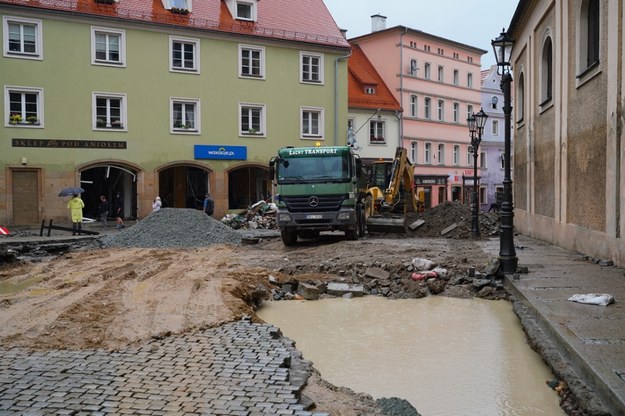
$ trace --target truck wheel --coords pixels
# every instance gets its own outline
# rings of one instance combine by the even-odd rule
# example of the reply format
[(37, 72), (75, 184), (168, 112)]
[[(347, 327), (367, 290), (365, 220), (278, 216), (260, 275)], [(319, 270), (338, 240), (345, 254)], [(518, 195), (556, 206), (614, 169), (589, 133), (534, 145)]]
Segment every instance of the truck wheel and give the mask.
[(281, 229), (281, 238), (285, 246), (291, 246), (296, 245), (297, 241), (297, 233), (293, 231), (289, 231), (285, 229)]
[(360, 237), (364, 237), (366, 232), (366, 216), (365, 211), (362, 205), (359, 205), (357, 209), (358, 217), (358, 232)]
[(349, 240), (358, 240), (359, 236), (358, 228), (353, 228), (355, 229), (350, 229), (345, 231), (346, 238)]

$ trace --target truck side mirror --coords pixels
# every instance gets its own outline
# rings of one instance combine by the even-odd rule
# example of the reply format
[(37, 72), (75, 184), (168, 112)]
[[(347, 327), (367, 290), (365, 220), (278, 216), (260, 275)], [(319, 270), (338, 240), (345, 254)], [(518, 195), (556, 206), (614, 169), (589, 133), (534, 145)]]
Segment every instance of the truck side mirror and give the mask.
[(270, 159), (269, 164), (269, 176), (272, 180), (274, 178), (275, 172), (275, 166), (276, 158), (274, 157)]

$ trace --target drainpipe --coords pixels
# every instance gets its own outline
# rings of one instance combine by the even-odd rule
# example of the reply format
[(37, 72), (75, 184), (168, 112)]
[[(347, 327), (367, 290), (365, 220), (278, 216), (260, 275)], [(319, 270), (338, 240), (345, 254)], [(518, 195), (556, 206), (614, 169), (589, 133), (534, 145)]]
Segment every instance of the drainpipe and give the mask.
[(349, 52), (347, 55), (337, 57), (335, 61), (335, 82), (334, 89), (335, 89), (334, 93), (335, 97), (334, 116), (334, 145), (337, 146), (338, 144), (338, 114), (339, 92), (339, 65), (340, 61), (347, 60), (352, 54), (351, 46)]
[(402, 131), (402, 111), (398, 110), (396, 112), (395, 110), (395, 115), (398, 121), (398, 146), (396, 147), (403, 147), (403, 140), (401, 135)]
[[(399, 70), (400, 78), (400, 106), (403, 110), (404, 107), (403, 102), (403, 42), (403, 38), (409, 29), (405, 26), (403, 31), (400, 35), (400, 41), (399, 45), (400, 49), (400, 66)], [(403, 113), (399, 115), (399, 136), (398, 141), (399, 139), (398, 147), (403, 147)]]

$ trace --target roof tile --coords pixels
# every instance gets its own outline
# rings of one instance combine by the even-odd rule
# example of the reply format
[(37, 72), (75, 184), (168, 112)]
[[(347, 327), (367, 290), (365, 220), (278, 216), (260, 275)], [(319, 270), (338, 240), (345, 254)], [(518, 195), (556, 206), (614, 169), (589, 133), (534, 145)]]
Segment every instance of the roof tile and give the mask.
[[(384, 110), (401, 111), (400, 105), (362, 50), (358, 45), (352, 44), (352, 53), (348, 61), (348, 107), (367, 108), (376, 109), (381, 108)], [(365, 94), (365, 86), (375, 86), (375, 94)]]

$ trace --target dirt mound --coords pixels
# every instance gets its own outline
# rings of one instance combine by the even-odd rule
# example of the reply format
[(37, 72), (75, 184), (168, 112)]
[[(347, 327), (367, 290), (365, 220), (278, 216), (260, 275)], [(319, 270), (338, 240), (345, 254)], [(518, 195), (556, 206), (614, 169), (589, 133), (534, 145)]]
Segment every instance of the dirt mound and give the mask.
[[(472, 218), (471, 207), (457, 202), (445, 202), (418, 214), (410, 217), (408, 223), (411, 224), (420, 219), (426, 222), (417, 228), (414, 233), (420, 237), (440, 237), (460, 239), (471, 238), (471, 222)], [(480, 232), (482, 237), (488, 237), (498, 235), (499, 229), (499, 215), (494, 213), (480, 212), (479, 217)], [(443, 235), (441, 233), (454, 224), (458, 226)]]
[(216, 244), (240, 244), (242, 235), (221, 222), (207, 215), (203, 211), (192, 209), (170, 208), (163, 208), (160, 210), (152, 213), (142, 220), (137, 222), (134, 226), (124, 229), (114, 235), (103, 236), (101, 240), (104, 245), (110, 247), (164, 248), (187, 247), (201, 247)]

